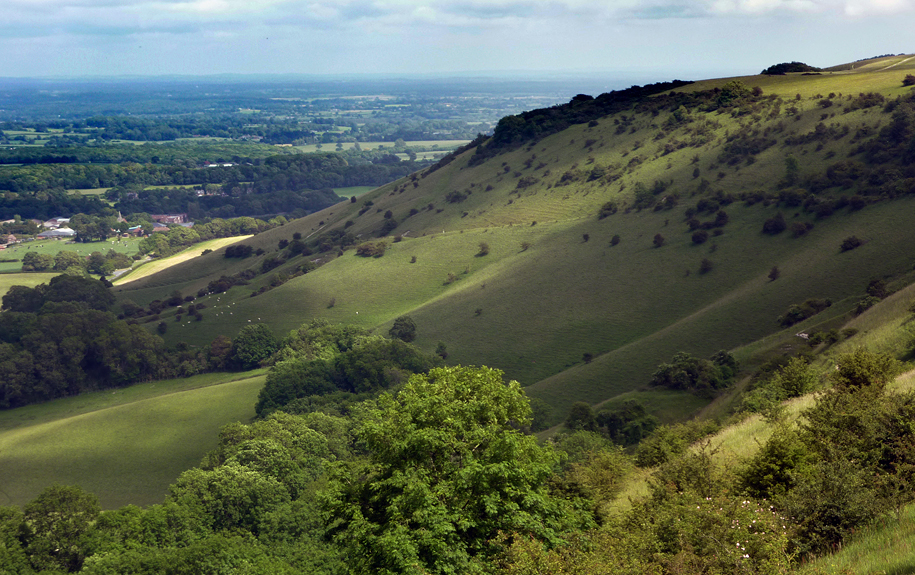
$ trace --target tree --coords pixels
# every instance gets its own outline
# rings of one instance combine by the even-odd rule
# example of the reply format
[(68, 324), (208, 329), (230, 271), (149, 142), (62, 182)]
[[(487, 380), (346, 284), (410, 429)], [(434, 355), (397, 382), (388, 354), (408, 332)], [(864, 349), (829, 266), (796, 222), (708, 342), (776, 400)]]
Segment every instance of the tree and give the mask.
[(844, 252), (852, 250), (862, 245), (863, 243), (860, 239), (855, 236), (849, 236), (843, 240), (840, 246), (840, 251)]
[(97, 498), (78, 487), (55, 485), (45, 489), (38, 497), (27, 505), (24, 510), (28, 542), (26, 548), (34, 568), (40, 571), (48, 569), (61, 569), (72, 572), (79, 571), (87, 554), (87, 543), (84, 539), (84, 535), (101, 511)]
[(763, 233), (771, 235), (775, 235), (782, 232), (787, 228), (783, 213), (779, 212), (772, 218), (770, 218), (765, 221), (763, 227)]
[(329, 535), (350, 552), (349, 567), (353, 573), (463, 573), (480, 571), (483, 562), (499, 551), (499, 533), (553, 542), (562, 515), (559, 501), (551, 496), (545, 483), (559, 459), (552, 448), (538, 445), (536, 438), (522, 434), (518, 427), (530, 423), (531, 409), (518, 382), (504, 383), (501, 372), (485, 367), (435, 368), (426, 375), (414, 375), (397, 396), (387, 393), (368, 403), (355, 435), (369, 450), (369, 460), (333, 466), (323, 505)]
[(54, 271), (65, 271), (71, 268), (82, 269), (84, 266), (84, 260), (78, 253), (66, 250), (62, 250), (54, 257)]
[(232, 344), (231, 362), (239, 368), (244, 370), (256, 368), (261, 362), (269, 357), (279, 348), (279, 342), (267, 325), (262, 323), (245, 326), (241, 329)]
[(54, 257), (49, 254), (44, 254), (37, 252), (27, 252), (22, 259), (22, 271), (46, 271), (50, 269), (54, 266)]
[(393, 338), (399, 339), (405, 342), (410, 342), (416, 339), (416, 326), (414, 321), (408, 316), (401, 316), (396, 318), (392, 326), (389, 331), (389, 335)]

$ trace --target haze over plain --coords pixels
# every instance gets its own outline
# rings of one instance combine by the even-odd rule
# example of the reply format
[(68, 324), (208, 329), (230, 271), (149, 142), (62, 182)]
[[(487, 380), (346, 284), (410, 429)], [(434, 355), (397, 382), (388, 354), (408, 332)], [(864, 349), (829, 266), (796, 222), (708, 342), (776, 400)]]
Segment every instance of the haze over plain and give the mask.
[(885, 54), (912, 51), (908, 41), (915, 18), (915, 2), (906, 0), (417, 0), (2, 0), (4, 17), (0, 26), (0, 50), (5, 56), (0, 77), (251, 74), (449, 74), (517, 72), (551, 76), (558, 72), (603, 73), (626, 82), (653, 82), (676, 77), (686, 79), (752, 74), (776, 62), (800, 60), (819, 67)]

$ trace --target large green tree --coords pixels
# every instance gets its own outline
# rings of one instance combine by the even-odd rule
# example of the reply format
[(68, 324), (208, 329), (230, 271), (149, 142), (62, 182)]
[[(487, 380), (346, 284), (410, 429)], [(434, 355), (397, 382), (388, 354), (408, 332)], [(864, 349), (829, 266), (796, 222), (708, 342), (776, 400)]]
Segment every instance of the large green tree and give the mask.
[(278, 348), (279, 342), (266, 324), (252, 324), (242, 328), (232, 343), (231, 361), (240, 369), (254, 369), (264, 360), (270, 357)]
[(330, 535), (348, 551), (348, 565), (353, 573), (469, 573), (482, 568), (482, 562), (498, 550), (495, 542), (500, 533), (518, 534), (544, 541), (553, 541), (560, 524), (560, 504), (548, 494), (545, 484), (558, 461), (556, 453), (518, 430), (530, 422), (531, 412), (527, 398), (516, 381), (504, 382), (500, 371), (487, 368), (458, 367), (432, 369), (428, 374), (415, 374), (397, 395), (386, 393), (367, 405), (356, 434), (371, 453), (367, 462), (341, 464), (333, 470), (324, 504)]

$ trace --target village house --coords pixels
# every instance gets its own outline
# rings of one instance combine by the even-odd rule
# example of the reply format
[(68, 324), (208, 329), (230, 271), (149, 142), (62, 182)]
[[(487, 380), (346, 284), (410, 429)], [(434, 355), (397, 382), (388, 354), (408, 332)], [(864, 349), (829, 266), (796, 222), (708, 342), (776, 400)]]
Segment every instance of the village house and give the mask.
[(36, 237), (40, 239), (57, 239), (68, 238), (76, 236), (76, 231), (65, 227), (59, 227), (61, 228), (50, 229), (40, 233)]
[(178, 214), (151, 214), (150, 217), (153, 221), (163, 224), (182, 224), (188, 222), (188, 217), (186, 213), (180, 213)]
[(70, 218), (56, 217), (40, 223), (45, 228), (53, 230), (59, 228), (65, 224), (69, 223)]

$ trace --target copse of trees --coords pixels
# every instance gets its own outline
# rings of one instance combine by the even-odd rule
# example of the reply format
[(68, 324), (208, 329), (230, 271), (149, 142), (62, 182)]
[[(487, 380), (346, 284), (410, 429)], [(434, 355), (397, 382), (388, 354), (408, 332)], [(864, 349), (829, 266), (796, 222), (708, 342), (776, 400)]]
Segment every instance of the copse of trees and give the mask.
[(788, 73), (819, 72), (822, 70), (821, 69), (796, 61), (786, 63), (782, 63), (770, 66), (761, 72), (762, 75), (784, 75)]
[(262, 416), (276, 410), (296, 411), (314, 403), (320, 397), (334, 395), (334, 401), (351, 401), (345, 395), (372, 394), (401, 385), (411, 374), (424, 373), (443, 362), (439, 356), (426, 354), (401, 339), (389, 340), (361, 329), (316, 321), (289, 334), (282, 342), (271, 360), (274, 364), (268, 373), (266, 384), (259, 394), (256, 411)]
[(697, 358), (681, 351), (674, 356), (670, 364), (661, 364), (652, 376), (651, 385), (683, 390), (706, 395), (712, 394), (728, 386), (730, 381), (737, 372), (738, 364), (735, 358), (724, 350), (718, 352), (710, 359)]
[(133, 326), (117, 319), (109, 309), (115, 299), (100, 281), (62, 274), (35, 288), (13, 286), (4, 297), (0, 319), (0, 407), (9, 408), (69, 395), (75, 395), (87, 390), (122, 386), (139, 381), (162, 377), (169, 373), (162, 340), (138, 326)]

